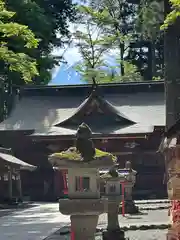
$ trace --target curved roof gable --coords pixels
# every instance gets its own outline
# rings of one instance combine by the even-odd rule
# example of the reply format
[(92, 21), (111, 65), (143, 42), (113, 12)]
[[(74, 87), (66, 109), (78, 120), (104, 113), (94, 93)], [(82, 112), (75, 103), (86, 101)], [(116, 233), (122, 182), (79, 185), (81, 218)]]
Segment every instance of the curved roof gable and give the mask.
[(113, 105), (103, 98), (98, 94), (97, 90), (93, 90), (93, 91), (89, 97), (83, 102), (72, 116), (61, 122), (55, 125), (61, 127), (76, 128), (83, 122), (84, 122), (93, 128), (103, 128), (117, 126), (121, 127), (128, 126), (135, 124), (135, 122), (126, 117), (126, 116), (117, 110)]

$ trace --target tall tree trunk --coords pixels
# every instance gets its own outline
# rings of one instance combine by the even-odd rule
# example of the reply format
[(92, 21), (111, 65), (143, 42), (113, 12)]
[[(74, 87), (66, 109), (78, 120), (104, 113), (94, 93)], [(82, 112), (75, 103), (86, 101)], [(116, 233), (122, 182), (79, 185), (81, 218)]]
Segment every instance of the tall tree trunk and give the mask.
[(152, 42), (149, 42), (148, 45), (148, 80), (152, 80), (154, 75), (154, 59), (155, 61), (154, 56), (154, 47)]
[(124, 62), (123, 64), (124, 58), (124, 43), (120, 43), (120, 52), (121, 66), (121, 74), (123, 77), (125, 73), (124, 70)]
[[(174, 124), (177, 119), (179, 119), (180, 115), (180, 44), (179, 40), (180, 36), (180, 19), (177, 19), (177, 20), (173, 25), (169, 27), (165, 33), (164, 42), (164, 50), (165, 72), (165, 88), (166, 110), (166, 128), (168, 128)], [(165, 14), (169, 13), (171, 9), (170, 8), (169, 2), (168, 0), (164, 0)]]
[(152, 76), (150, 80), (154, 79), (152, 78), (156, 76), (156, 63), (155, 48), (155, 44), (153, 40), (151, 43), (151, 52), (152, 64), (151, 62), (152, 66), (151, 68)]
[[(164, 41), (164, 55), (165, 69), (164, 73), (165, 77), (165, 91), (166, 111), (166, 130), (172, 126), (180, 116), (179, 114), (180, 112), (180, 42), (179, 44), (180, 33), (179, 28), (180, 30), (180, 21), (178, 18), (177, 20), (173, 25), (168, 27), (167, 31), (165, 32)], [(165, 155), (166, 177), (166, 181), (168, 181), (169, 177), (167, 165), (168, 162), (171, 161), (171, 156), (170, 156), (167, 151)], [(169, 4), (169, 0), (164, 0), (165, 16), (171, 11), (170, 5)]]

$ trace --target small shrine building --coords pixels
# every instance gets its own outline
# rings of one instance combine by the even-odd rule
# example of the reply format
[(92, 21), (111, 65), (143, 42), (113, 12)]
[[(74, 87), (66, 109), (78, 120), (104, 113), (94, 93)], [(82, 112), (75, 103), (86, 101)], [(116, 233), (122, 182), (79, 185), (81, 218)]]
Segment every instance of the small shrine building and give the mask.
[(41, 86), (27, 87), (20, 90), (20, 94), (16, 95), (13, 109), (7, 119), (0, 123), (0, 144), (4, 147), (11, 147), (15, 156), (37, 167), (34, 172), (23, 172), (22, 176), (23, 180), (23, 192), (32, 199), (41, 200), (48, 200), (52, 198), (57, 198), (62, 195), (63, 185), (62, 172), (54, 171), (48, 161), (48, 155), (54, 152), (65, 150), (72, 145), (75, 137), (75, 133), (79, 125), (83, 122), (89, 125), (93, 133), (93, 140), (97, 148), (107, 151), (117, 156), (120, 166), (124, 167), (126, 161), (131, 161), (133, 169), (137, 170), (137, 179), (134, 194), (138, 197), (163, 197), (166, 192), (166, 185), (163, 185), (164, 171), (164, 159), (162, 155), (157, 152), (165, 126), (165, 111), (164, 88), (164, 82), (144, 82), (140, 83), (129, 83), (109, 84), (99, 85), (94, 91), (91, 85), (57, 86)]

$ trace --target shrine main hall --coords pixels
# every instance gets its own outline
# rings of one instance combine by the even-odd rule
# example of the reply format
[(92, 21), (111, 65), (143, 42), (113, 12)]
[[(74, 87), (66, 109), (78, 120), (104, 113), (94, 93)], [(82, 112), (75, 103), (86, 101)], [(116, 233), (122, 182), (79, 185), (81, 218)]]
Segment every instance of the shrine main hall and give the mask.
[(95, 147), (111, 153), (117, 156), (120, 167), (124, 167), (126, 161), (131, 161), (133, 167), (137, 172), (137, 179), (133, 194), (136, 198), (163, 197), (166, 193), (166, 185), (164, 185), (164, 158), (161, 154), (157, 152), (165, 126), (165, 111), (164, 82), (143, 82), (139, 83), (131, 83), (103, 84), (94, 89), (89, 85), (55, 86), (34, 86), (21, 89), (14, 94), (14, 101), (13, 108), (7, 119), (0, 123), (0, 141), (1, 147), (11, 148), (15, 156), (20, 159), (37, 167), (36, 171), (30, 172), (22, 171), (23, 194), (33, 200), (45, 200), (56, 199), (62, 196), (63, 188), (63, 180), (61, 172), (53, 169), (48, 161), (48, 156), (54, 152), (65, 150), (74, 144), (75, 134), (77, 127), (83, 122), (89, 125), (93, 133), (93, 139)]

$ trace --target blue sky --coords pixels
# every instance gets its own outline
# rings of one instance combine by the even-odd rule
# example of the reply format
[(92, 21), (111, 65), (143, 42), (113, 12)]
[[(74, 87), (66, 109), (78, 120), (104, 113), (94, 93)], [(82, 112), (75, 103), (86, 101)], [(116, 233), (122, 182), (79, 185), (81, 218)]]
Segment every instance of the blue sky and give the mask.
[[(81, 57), (78, 51), (78, 49), (72, 46), (73, 47), (69, 47), (65, 52), (64, 57), (67, 62), (67, 65), (63, 64), (62, 64), (54, 69), (53, 70), (52, 75), (52, 79), (49, 85), (64, 85), (69, 84), (67, 85), (74, 84), (80, 84), (85, 83), (80, 80), (80, 76), (73, 68), (74, 64), (80, 61), (81, 59)], [(54, 49), (53, 53), (51, 54), (61, 56), (65, 49)], [(75, 26), (76, 25), (70, 24), (69, 27), (70, 31), (73, 31)], [(82, 1), (78, 0), (75, 0), (72, 2), (76, 3), (80, 3)], [(81, 31), (82, 30), (82, 26), (78, 27)]]

